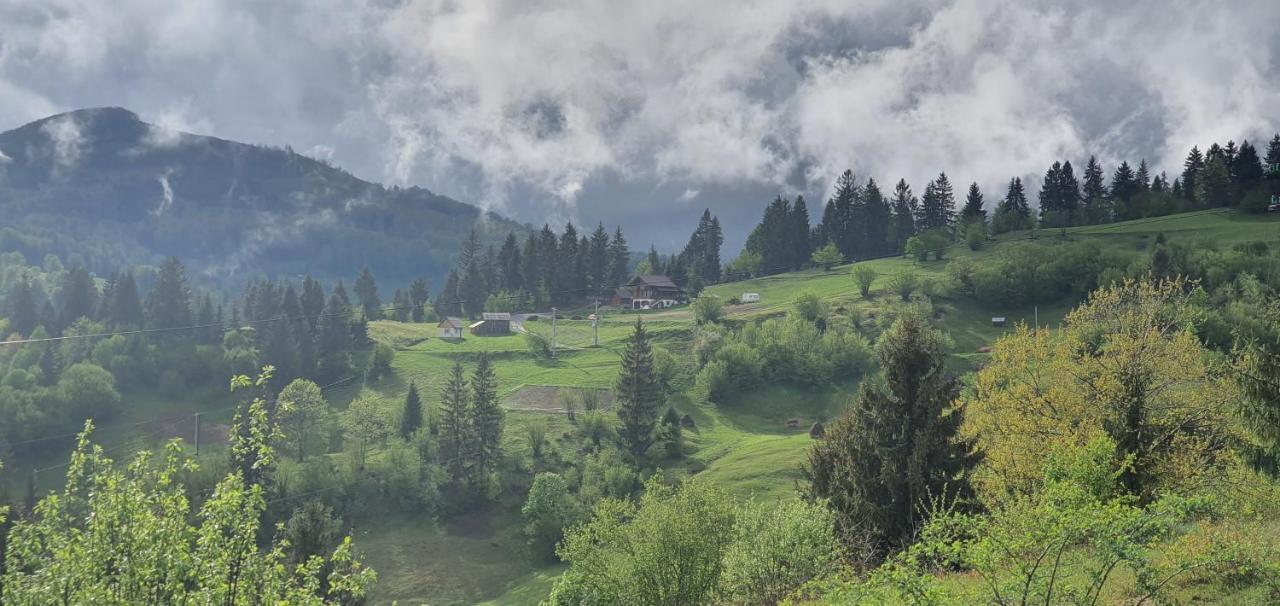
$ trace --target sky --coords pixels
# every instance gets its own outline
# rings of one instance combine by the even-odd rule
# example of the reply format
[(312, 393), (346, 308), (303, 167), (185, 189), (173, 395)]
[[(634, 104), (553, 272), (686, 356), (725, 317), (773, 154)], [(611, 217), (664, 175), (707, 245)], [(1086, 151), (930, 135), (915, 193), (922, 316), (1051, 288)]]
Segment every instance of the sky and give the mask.
[(84, 106), (122, 106), (164, 127), (254, 143), (286, 146), (387, 185), (417, 185), (530, 223), (622, 224), (633, 248), (679, 249), (705, 207), (720, 217), (730, 258), (773, 197), (804, 195), (816, 218), (837, 175), (847, 169), (888, 189), (903, 177), (919, 195), (927, 181), (944, 169), (960, 193), (977, 181), (992, 206), (1011, 177), (1023, 175), (1034, 189), (1052, 160), (1100, 158), (1109, 174), (1122, 159), (1175, 173), (1190, 146), (1245, 139), (1262, 144), (1280, 129), (1280, 2), (1159, 0), (1065, 2), (1032, 0), (674, 0), (561, 2), (544, 0), (0, 0), (0, 130)]

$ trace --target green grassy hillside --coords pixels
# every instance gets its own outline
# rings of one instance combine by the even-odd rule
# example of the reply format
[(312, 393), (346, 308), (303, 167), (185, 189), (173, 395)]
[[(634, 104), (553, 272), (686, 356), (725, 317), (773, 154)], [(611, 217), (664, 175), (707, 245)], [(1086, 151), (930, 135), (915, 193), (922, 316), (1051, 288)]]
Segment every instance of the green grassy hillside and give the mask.
[[(560, 320), (555, 327), (559, 348), (554, 359), (542, 359), (531, 353), (524, 334), (447, 341), (437, 338), (434, 324), (370, 323), (369, 336), (396, 349), (392, 375), (370, 383), (358, 378), (325, 390), (331, 404), (340, 410), (361, 393), (396, 403), (402, 400), (411, 381), (416, 384), (428, 409), (435, 410), (445, 377), (455, 362), (471, 363), (482, 350), (494, 358), (500, 393), (508, 407), (503, 449), (525, 469), (528, 465), (527, 427), (536, 419), (546, 419), (551, 446), (570, 458), (582, 443), (562, 409), (575, 390), (609, 388), (615, 379), (623, 344), (638, 314), (605, 311), (598, 326), (599, 346), (595, 346), (589, 320)], [(562, 566), (536, 566), (525, 553), (518, 512), (528, 486), (527, 480), (506, 485), (496, 507), (442, 520), (409, 516), (390, 516), (354, 520), (356, 544), (380, 576), (373, 603), (446, 604), (535, 604), (546, 596)], [(1019, 322), (1055, 325), (1080, 298), (1076, 293), (1035, 305), (983, 304), (954, 292), (946, 267), (954, 259), (967, 258), (979, 264), (1028, 245), (1033, 233), (1002, 234), (976, 251), (957, 245), (947, 250), (943, 260), (918, 261), (896, 258), (863, 262), (878, 272), (870, 297), (862, 298), (851, 275), (852, 263), (828, 271), (808, 270), (713, 286), (707, 291), (726, 300), (750, 291), (762, 295), (758, 303), (727, 306), (725, 322), (732, 325), (787, 313), (804, 292), (817, 294), (837, 318), (854, 319), (872, 328), (899, 296), (889, 289), (892, 277), (907, 270), (919, 275), (935, 309), (934, 324), (951, 336), (951, 369), (963, 373), (982, 363), (982, 350)], [(700, 474), (746, 498), (769, 500), (793, 498), (812, 423), (839, 416), (861, 377), (855, 376), (827, 387), (808, 389), (772, 385), (718, 405), (698, 402), (681, 393), (670, 403), (694, 419), (696, 428), (686, 433), (686, 457), (659, 462), (668, 475)], [(1053, 247), (1093, 241), (1101, 250), (1134, 259), (1147, 258), (1160, 233), (1171, 242), (1211, 241), (1221, 247), (1260, 240), (1275, 244), (1280, 233), (1280, 217), (1256, 217), (1217, 210), (1121, 223), (1034, 233), (1036, 244)], [(101, 442), (122, 452), (157, 443), (162, 438), (188, 435), (189, 413), (199, 410), (220, 409), (203, 419), (212, 426), (228, 423), (230, 397), (224, 394), (192, 394), (180, 404), (153, 394), (126, 394), (126, 414), (97, 435)], [(691, 311), (682, 308), (641, 314), (657, 345), (671, 354), (685, 374), (681, 388), (687, 388), (694, 364), (690, 351), (695, 329)], [(525, 323), (524, 329), (549, 338), (553, 327), (546, 318)], [(173, 428), (146, 423), (163, 414), (175, 415)], [(6, 471), (12, 488), (30, 470), (19, 468)], [(992, 326), (993, 315), (1009, 318), (1005, 328)], [(58, 474), (49, 473), (41, 488), (52, 488)]]
[[(681, 412), (689, 412), (698, 426), (688, 439), (688, 458), (672, 464), (675, 472), (699, 473), (743, 496), (769, 500), (794, 498), (798, 469), (810, 439), (806, 432), (813, 421), (828, 420), (841, 412), (858, 380), (820, 391), (778, 386), (755, 392), (725, 406), (695, 403), (681, 397), (674, 403)], [(429, 327), (416, 334), (425, 340), (410, 344), (402, 339), (395, 363), (399, 382), (412, 375), (433, 398), (448, 364), (482, 349), (499, 355), (498, 372), (504, 394), (512, 394), (529, 385), (608, 387), (616, 374), (621, 343), (636, 315), (606, 313), (600, 324), (600, 348), (591, 348), (589, 322), (560, 321), (559, 340), (570, 347), (554, 361), (537, 361), (527, 352), (522, 337), (470, 338), (458, 344), (431, 338)], [(707, 290), (727, 300), (749, 291), (761, 294), (760, 303), (726, 306), (727, 322), (739, 322), (787, 313), (801, 293), (814, 292), (839, 314), (872, 314), (897, 295), (887, 292), (890, 277), (907, 269), (939, 284), (947, 279), (945, 268), (952, 258), (969, 257), (979, 263), (994, 253), (1023, 245), (1032, 235), (1024, 232), (1003, 235), (976, 252), (959, 245), (948, 250), (942, 261), (919, 262), (898, 258), (864, 262), (878, 271), (870, 301), (863, 299), (850, 275), (852, 263), (829, 271), (809, 270), (714, 286)], [(1171, 240), (1209, 239), (1224, 247), (1253, 240), (1275, 241), (1280, 234), (1280, 220), (1208, 211), (1108, 225), (1072, 228), (1065, 233), (1040, 231), (1035, 240), (1051, 246), (1084, 241), (1096, 242), (1105, 249), (1134, 256), (1147, 255), (1159, 233)], [(970, 299), (943, 295), (933, 301), (945, 311), (935, 322), (952, 337), (956, 370), (967, 370), (984, 357), (977, 351), (1020, 322), (1032, 323), (1037, 314), (1042, 325), (1055, 325), (1078, 300), (1073, 296), (1039, 305), (1012, 308), (982, 305)], [(395, 591), (392, 584), (380, 584), (379, 599), (457, 601), (492, 598), (492, 604), (535, 604), (544, 597), (558, 568), (534, 569), (517, 558), (497, 579), (479, 563), (459, 558), (447, 545), (456, 538), (439, 536), (439, 555), (456, 563), (455, 576), (488, 579), (488, 591), (458, 592), (439, 587), (425, 594)], [(683, 354), (693, 329), (693, 315), (685, 308), (643, 314), (661, 346), (678, 355)], [(517, 453), (527, 449), (517, 438), (530, 416), (551, 414), (512, 410), (508, 417), (508, 446)], [(414, 328), (377, 322), (370, 329), (375, 338), (386, 339)], [(486, 537), (502, 542), (512, 540), (497, 523)], [(516, 505), (494, 515), (516, 525)], [(549, 336), (549, 321), (528, 323), (530, 330)], [(403, 385), (390, 384), (376, 389), (389, 396), (403, 391)], [(396, 532), (395, 543), (431, 540)], [(991, 316), (1007, 316), (1007, 328), (993, 327)], [(552, 426), (568, 440), (569, 424), (557, 422)], [(425, 566), (434, 567), (424, 549)], [(376, 568), (380, 557), (371, 553)], [(786, 426), (794, 418), (797, 428)]]

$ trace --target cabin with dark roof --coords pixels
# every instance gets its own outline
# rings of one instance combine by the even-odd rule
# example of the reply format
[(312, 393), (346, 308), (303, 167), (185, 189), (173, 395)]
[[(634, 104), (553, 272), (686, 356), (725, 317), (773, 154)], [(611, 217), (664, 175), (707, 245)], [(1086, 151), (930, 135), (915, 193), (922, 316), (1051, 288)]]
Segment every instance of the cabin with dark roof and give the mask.
[(671, 307), (684, 301), (685, 297), (681, 289), (668, 276), (660, 275), (637, 275), (624, 287), (620, 288), (615, 291), (614, 301), (616, 305), (633, 309), (647, 309)]

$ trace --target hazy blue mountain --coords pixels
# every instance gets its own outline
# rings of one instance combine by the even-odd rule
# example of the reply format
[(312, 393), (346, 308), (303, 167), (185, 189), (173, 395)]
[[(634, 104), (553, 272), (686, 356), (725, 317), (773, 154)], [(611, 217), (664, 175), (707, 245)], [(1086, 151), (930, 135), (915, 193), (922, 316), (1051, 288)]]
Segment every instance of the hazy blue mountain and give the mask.
[(418, 188), (388, 188), (356, 178), (341, 169), (291, 151), (166, 130), (141, 121), (136, 114), (121, 108), (96, 108), (55, 115), (0, 134), (0, 250), (19, 250), (36, 263), (46, 253), (55, 253), (71, 264), (82, 263), (100, 275), (126, 265), (153, 264), (169, 254), (182, 258), (196, 279), (239, 287), (250, 276), (290, 277), (308, 271), (321, 278), (350, 280), (367, 263), (385, 287), (402, 284), (421, 274), (438, 289), (470, 229), (478, 228), (486, 241), (499, 241), (509, 231), (527, 229), (491, 213), (482, 220), (479, 208)]

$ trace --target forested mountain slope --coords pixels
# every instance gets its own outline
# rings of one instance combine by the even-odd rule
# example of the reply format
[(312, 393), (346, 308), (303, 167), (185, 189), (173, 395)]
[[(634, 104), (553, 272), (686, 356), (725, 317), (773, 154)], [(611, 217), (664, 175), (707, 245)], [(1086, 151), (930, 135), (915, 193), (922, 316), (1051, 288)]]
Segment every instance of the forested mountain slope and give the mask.
[(388, 188), (356, 178), (340, 169), (286, 149), (270, 148), (169, 130), (141, 121), (136, 114), (121, 108), (95, 108), (60, 114), (0, 134), (0, 250), (19, 250), (35, 262), (49, 252), (102, 276), (124, 265), (155, 264), (166, 255), (183, 258), (197, 279), (240, 286), (249, 275), (294, 276), (308, 271), (319, 278), (350, 277), (368, 263), (388, 285), (406, 283), (420, 275), (439, 285), (471, 228), (478, 228), (484, 241), (494, 241), (521, 227), (490, 213), (482, 223), (480, 209), (420, 188)]

